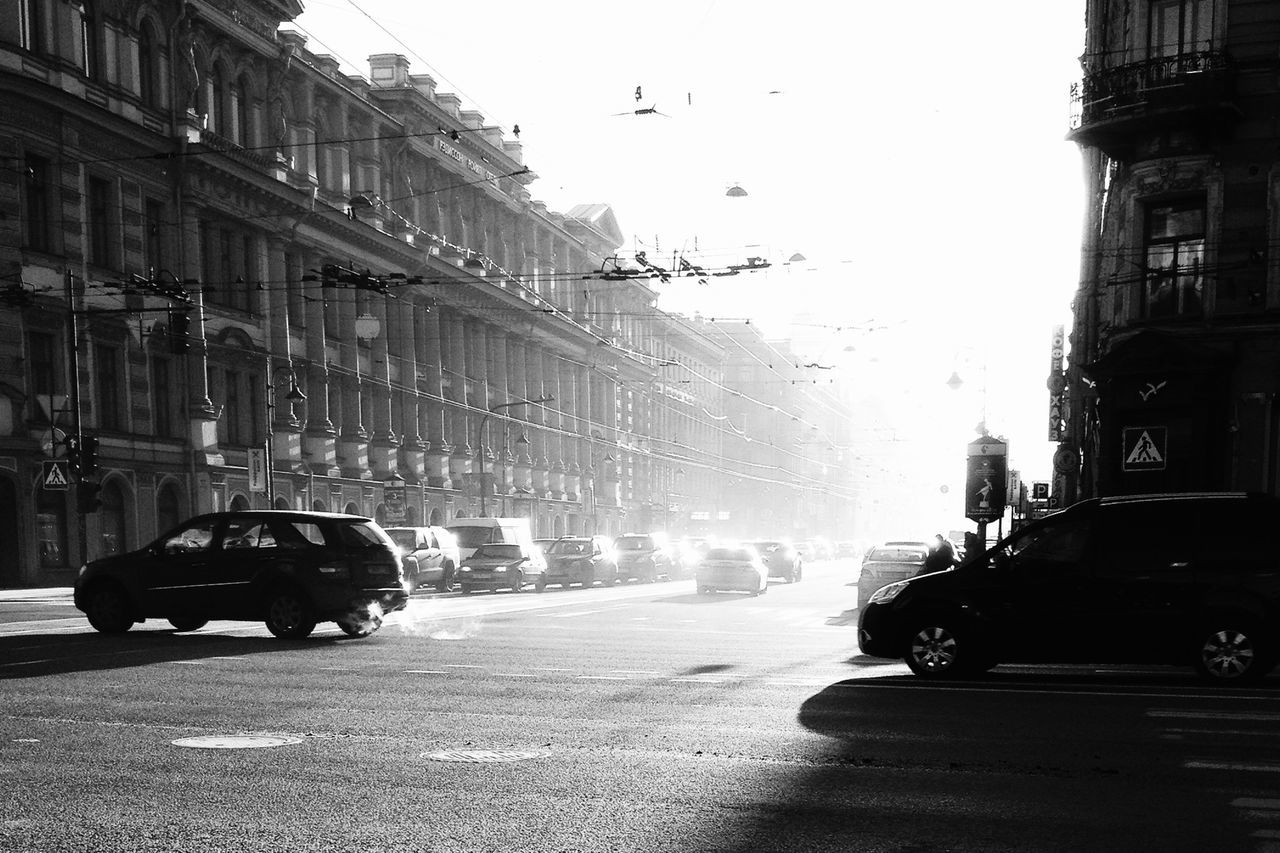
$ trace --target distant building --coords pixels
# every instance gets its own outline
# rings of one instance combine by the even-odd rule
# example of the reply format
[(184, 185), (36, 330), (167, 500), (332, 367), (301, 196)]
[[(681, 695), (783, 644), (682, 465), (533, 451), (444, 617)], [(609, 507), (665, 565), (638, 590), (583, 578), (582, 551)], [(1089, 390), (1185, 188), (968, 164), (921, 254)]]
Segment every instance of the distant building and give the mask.
[(1066, 378), (1066, 432), (1056, 462), (1068, 500), (1097, 495), (1209, 489), (1240, 489), (1276, 492), (1280, 470), (1280, 274), (1280, 178), (1275, 153), (1280, 143), (1280, 80), (1275, 69), (1280, 46), (1280, 5), (1262, 0), (1168, 0), (1121, 3), (1089, 1), (1082, 81), (1074, 91), (1071, 139), (1080, 145), (1086, 164), (1088, 201), (1079, 290), (1075, 299)]

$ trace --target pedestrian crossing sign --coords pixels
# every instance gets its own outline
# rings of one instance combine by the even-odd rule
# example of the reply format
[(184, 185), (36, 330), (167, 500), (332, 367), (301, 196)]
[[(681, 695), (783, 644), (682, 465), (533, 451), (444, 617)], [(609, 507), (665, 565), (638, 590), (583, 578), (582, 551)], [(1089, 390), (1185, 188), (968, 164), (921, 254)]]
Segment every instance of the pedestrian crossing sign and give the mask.
[(1167, 451), (1167, 431), (1165, 427), (1133, 427), (1123, 429), (1123, 470), (1127, 472), (1162, 470), (1166, 469)]
[(69, 484), (69, 478), (66, 460), (60, 459), (56, 460), (43, 460), (43, 472), (42, 485), (45, 490), (67, 491)]

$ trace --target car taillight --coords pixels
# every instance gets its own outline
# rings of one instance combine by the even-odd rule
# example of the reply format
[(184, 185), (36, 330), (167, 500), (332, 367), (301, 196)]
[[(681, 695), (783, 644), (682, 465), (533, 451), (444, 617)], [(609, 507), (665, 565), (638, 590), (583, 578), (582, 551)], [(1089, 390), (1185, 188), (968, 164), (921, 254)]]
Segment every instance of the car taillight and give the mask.
[(338, 579), (345, 579), (349, 577), (349, 568), (345, 565), (322, 565), (317, 567), (318, 572), (327, 577)]

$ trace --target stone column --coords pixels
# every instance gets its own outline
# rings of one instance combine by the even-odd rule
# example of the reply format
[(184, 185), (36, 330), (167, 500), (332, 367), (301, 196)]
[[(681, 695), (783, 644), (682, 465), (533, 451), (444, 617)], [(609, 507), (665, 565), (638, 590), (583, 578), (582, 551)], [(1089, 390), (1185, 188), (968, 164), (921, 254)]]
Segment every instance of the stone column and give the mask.
[[(313, 298), (306, 302), (305, 371), (305, 394), (306, 431), (304, 435), (305, 453), (313, 473), (325, 476), (338, 476), (336, 433), (332, 412), (332, 403), (340, 392), (337, 374), (332, 374), (328, 367), (326, 346), (325, 303), (329, 303), (328, 311), (336, 310), (331, 300), (335, 290), (322, 284), (319, 298)], [(304, 262), (305, 269), (319, 266), (320, 258), (310, 255)], [(327, 504), (327, 497), (312, 494), (311, 501), (324, 500)]]
[(371, 431), (370, 444), (370, 460), (373, 473), (376, 479), (387, 479), (398, 473), (399, 461), (396, 450), (400, 442), (392, 426), (392, 412), (390, 374), (390, 339), (393, 332), (392, 322), (388, 310), (388, 297), (376, 293), (370, 300), (370, 312), (379, 324), (380, 333), (369, 342), (369, 390), (366, 396), (371, 400), (373, 412), (364, 425), (367, 431)]
[(466, 353), (465, 316), (455, 311), (451, 311), (441, 318), (442, 335), (447, 349), (444, 373), (447, 380), (446, 396), (453, 405), (449, 407), (449, 442), (453, 447), (450, 459), (450, 477), (456, 488), (462, 485), (474, 468), (468, 418), (466, 409), (468, 362)]
[(416, 330), (419, 340), (418, 388), (422, 392), (419, 401), (419, 432), (426, 442), (427, 485), (439, 488), (453, 488), (448, 465), (448, 457), (452, 447), (446, 442), (444, 390), (442, 376), (441, 310), (422, 305), (418, 310), (420, 319)]

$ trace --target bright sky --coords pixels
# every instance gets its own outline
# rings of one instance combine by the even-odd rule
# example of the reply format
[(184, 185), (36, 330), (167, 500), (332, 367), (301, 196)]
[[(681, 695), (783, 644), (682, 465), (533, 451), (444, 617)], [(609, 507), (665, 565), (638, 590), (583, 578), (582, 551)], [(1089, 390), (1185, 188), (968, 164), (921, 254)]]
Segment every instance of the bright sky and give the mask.
[[(985, 413), (990, 431), (1011, 441), (1011, 463), (1028, 480), (1049, 478), (1053, 445), (1047, 442), (1050, 327), (1070, 323), (1070, 303), (1078, 276), (1083, 203), (1082, 167), (1076, 147), (1066, 141), (1069, 84), (1079, 77), (1085, 0), (919, 0), (913, 3), (816, 0), (658, 0), (624, 4), (585, 0), (411, 4), (396, 0), (303, 0), (307, 11), (297, 22), (313, 52), (336, 55), (348, 73), (368, 74), (368, 55), (397, 52), (493, 124), (520, 129), (525, 161), (539, 176), (530, 191), (557, 211), (585, 202), (608, 202), (626, 234), (662, 264), (678, 252), (705, 266), (722, 266), (759, 255), (779, 264), (767, 273), (718, 279), (706, 287), (682, 278), (663, 288), (661, 308), (716, 317), (751, 317), (775, 337), (801, 334), (813, 359), (838, 365), (852, 382), (870, 483), (903, 504), (916, 494), (912, 527), (961, 528), (965, 446)], [(959, 392), (945, 385), (954, 370), (965, 380)], [(634, 108), (653, 106), (667, 115), (633, 115)], [(749, 193), (742, 199), (724, 195), (736, 183)], [(836, 372), (815, 370), (815, 380), (827, 382)], [(780, 265), (798, 251), (806, 262)]]

